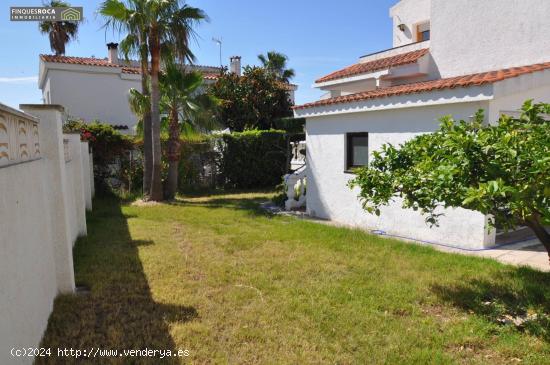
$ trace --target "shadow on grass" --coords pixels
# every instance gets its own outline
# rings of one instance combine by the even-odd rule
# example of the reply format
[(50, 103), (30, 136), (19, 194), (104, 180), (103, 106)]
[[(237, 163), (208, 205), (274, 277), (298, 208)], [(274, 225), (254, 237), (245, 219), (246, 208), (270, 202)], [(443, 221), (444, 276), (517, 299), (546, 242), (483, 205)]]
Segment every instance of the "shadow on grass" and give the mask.
[[(36, 358), (36, 364), (70, 364), (82, 362), (84, 359), (67, 358), (58, 357), (57, 349), (75, 349), (84, 350), (97, 349), (118, 350), (145, 349), (178, 351), (170, 334), (169, 327), (170, 323), (191, 321), (199, 315), (194, 307), (159, 303), (154, 300), (138, 253), (138, 246), (155, 244), (151, 241), (135, 241), (131, 238), (126, 219), (120, 210), (120, 202), (113, 198), (95, 201), (94, 212), (89, 216), (88, 227), (89, 236), (78, 241), (75, 250), (75, 263), (76, 279), (78, 283), (90, 288), (90, 293), (75, 295), (60, 295), (56, 300), (41, 346), (52, 348), (52, 357)], [(182, 358), (174, 357), (161, 359), (157, 357), (106, 357), (86, 359), (85, 363), (109, 364), (141, 364), (178, 363)]]
[(530, 319), (520, 324), (516, 324), (518, 330), (527, 330), (532, 334), (550, 343), (550, 273), (545, 273), (526, 268), (510, 268), (499, 273), (491, 280), (473, 279), (451, 285), (433, 285), (431, 289), (439, 298), (463, 310), (475, 313), (497, 323), (514, 325), (511, 320), (517, 318)]

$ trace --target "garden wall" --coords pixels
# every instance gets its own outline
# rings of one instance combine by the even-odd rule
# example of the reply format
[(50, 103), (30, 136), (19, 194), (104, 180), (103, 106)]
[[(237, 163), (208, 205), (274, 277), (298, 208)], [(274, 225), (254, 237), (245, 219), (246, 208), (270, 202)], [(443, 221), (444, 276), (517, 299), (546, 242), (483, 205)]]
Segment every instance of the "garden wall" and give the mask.
[(85, 208), (91, 209), (91, 203), (93, 183), (90, 174), (90, 157), (86, 143), (80, 143), (79, 136), (61, 134), (63, 107), (51, 105), (21, 105), (25, 113), (0, 104), (0, 278), (0, 364), (16, 363), (31, 364), (33, 357), (12, 357), (12, 350), (39, 346), (56, 294), (73, 292), (75, 288), (72, 249), (75, 240), (78, 236), (86, 234)]

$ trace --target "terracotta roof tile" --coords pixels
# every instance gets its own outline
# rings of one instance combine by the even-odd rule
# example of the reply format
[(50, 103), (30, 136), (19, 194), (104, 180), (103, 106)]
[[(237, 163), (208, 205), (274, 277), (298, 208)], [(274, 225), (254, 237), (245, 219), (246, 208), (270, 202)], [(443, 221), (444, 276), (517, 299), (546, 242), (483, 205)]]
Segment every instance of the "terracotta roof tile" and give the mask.
[(220, 75), (216, 73), (206, 73), (202, 75), (205, 80), (216, 80), (218, 79)]
[(420, 58), (427, 54), (430, 50), (426, 48), (389, 57), (383, 58), (368, 62), (362, 63), (358, 63), (335, 72), (316, 80), (316, 83), (320, 83), (353, 76), (372, 72), (385, 69), (392, 67), (399, 66), (416, 62)]
[[(108, 59), (89, 58), (81, 57), (59, 56), (53, 55), (43, 55), (43, 54), (39, 57), (46, 62), (61, 63), (78, 65), (93, 66), (107, 67), (116, 68), (122, 68), (122, 73), (139, 75), (141, 72), (139, 67), (126, 66), (123, 64), (113, 64), (108, 61)], [(204, 73), (203, 78), (209, 80), (218, 80), (219, 75), (215, 73)], [(197, 66), (200, 67), (210, 67), (208, 66)]]
[(304, 109), (321, 106), (361, 101), (378, 98), (401, 95), (432, 91), (437, 90), (461, 87), (476, 86), (492, 83), (534, 72), (550, 69), (550, 62), (487, 72), (429, 81), (401, 85), (378, 89), (323, 100), (293, 107), (296, 109)]
[(40, 58), (46, 62), (61, 63), (81, 65), (97, 66), (112, 67), (121, 67), (120, 65), (116, 64), (109, 63), (108, 59), (89, 58), (79, 57), (62, 56), (50, 55), (40, 55)]
[(122, 69), (122, 73), (130, 74), (134, 74), (137, 75), (141, 74), (141, 72), (140, 68), (136, 67), (123, 67)]

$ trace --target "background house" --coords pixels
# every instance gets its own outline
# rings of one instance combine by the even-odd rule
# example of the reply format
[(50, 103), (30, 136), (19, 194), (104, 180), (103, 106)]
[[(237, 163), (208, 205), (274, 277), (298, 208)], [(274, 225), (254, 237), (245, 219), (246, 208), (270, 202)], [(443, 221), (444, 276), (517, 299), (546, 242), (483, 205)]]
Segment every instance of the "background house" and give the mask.
[[(67, 116), (83, 119), (88, 122), (97, 120), (119, 126), (124, 126), (133, 131), (137, 121), (129, 106), (128, 99), (131, 87), (141, 91), (141, 77), (138, 61), (127, 62), (118, 58), (117, 43), (108, 43), (108, 57), (102, 59), (64, 56), (40, 55), (39, 87), (42, 91), (44, 104), (58, 104), (64, 106)], [(192, 65), (188, 69), (202, 72), (206, 85), (215, 82), (222, 69), (218, 67)]]
[[(132, 133), (137, 123), (137, 119), (130, 109), (128, 101), (129, 91), (132, 87), (141, 91), (141, 79), (139, 62), (135, 61), (128, 62), (118, 58), (118, 43), (108, 43), (108, 58), (90, 58), (48, 55), (40, 55), (39, 84), (44, 104), (58, 104), (63, 106), (68, 117), (77, 118), (89, 122), (96, 120), (118, 126)], [(186, 65), (185, 68), (190, 71), (197, 71), (202, 72), (205, 86), (215, 82), (222, 71), (221, 67), (193, 65)], [(233, 55), (230, 59), (230, 71), (241, 75), (241, 57)], [(283, 84), (288, 90), (290, 99), (294, 102), (294, 92), (298, 86), (291, 84)]]
[(486, 217), (476, 212), (460, 209), (446, 209), (438, 227), (429, 228), (418, 212), (402, 209), (399, 200), (383, 209), (380, 217), (366, 214), (357, 198), (357, 192), (349, 189), (346, 183), (353, 177), (352, 168), (367, 164), (372, 153), (385, 143), (399, 144), (421, 133), (431, 132), (438, 128), (440, 117), (451, 114), (456, 118), (468, 120), (478, 109), (485, 109), (487, 122), (495, 122), (501, 113), (516, 110), (529, 98), (548, 102), (550, 97), (550, 24), (547, 20), (550, 9), (550, 2), (537, 0), (515, 1), (485, 0), (402, 0), (389, 10), (394, 23), (393, 48), (361, 57), (357, 63), (318, 79), (314, 85), (327, 93), (321, 100), (296, 107), (295, 116), (306, 118), (308, 168), (307, 173), (307, 210), (312, 215), (405, 237), (471, 248), (489, 247), (495, 243), (495, 232), (485, 230)]

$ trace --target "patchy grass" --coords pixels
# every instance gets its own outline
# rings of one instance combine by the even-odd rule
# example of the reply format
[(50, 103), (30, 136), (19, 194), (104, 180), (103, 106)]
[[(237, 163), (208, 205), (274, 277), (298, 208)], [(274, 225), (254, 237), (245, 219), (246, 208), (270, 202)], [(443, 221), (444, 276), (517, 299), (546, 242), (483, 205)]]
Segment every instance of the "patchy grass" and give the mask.
[[(89, 216), (88, 237), (78, 241), (75, 252), (76, 280), (92, 289), (89, 294), (60, 296), (57, 300), (42, 345), (53, 348), (162, 349), (189, 349), (188, 358), (153, 359), (103, 358), (89, 360), (96, 363), (295, 364), (506, 364), (550, 364), (550, 343), (548, 322), (534, 323), (521, 328), (495, 320), (503, 313), (550, 313), (550, 274), (503, 265), (493, 261), (438, 252), (432, 249), (371, 236), (360, 231), (326, 226), (286, 217), (270, 217), (257, 208), (258, 201), (269, 200), (269, 193), (187, 197), (175, 203), (146, 207), (122, 205), (115, 199), (95, 201), (94, 213)], [(71, 359), (39, 358), (36, 363), (71, 363)]]

